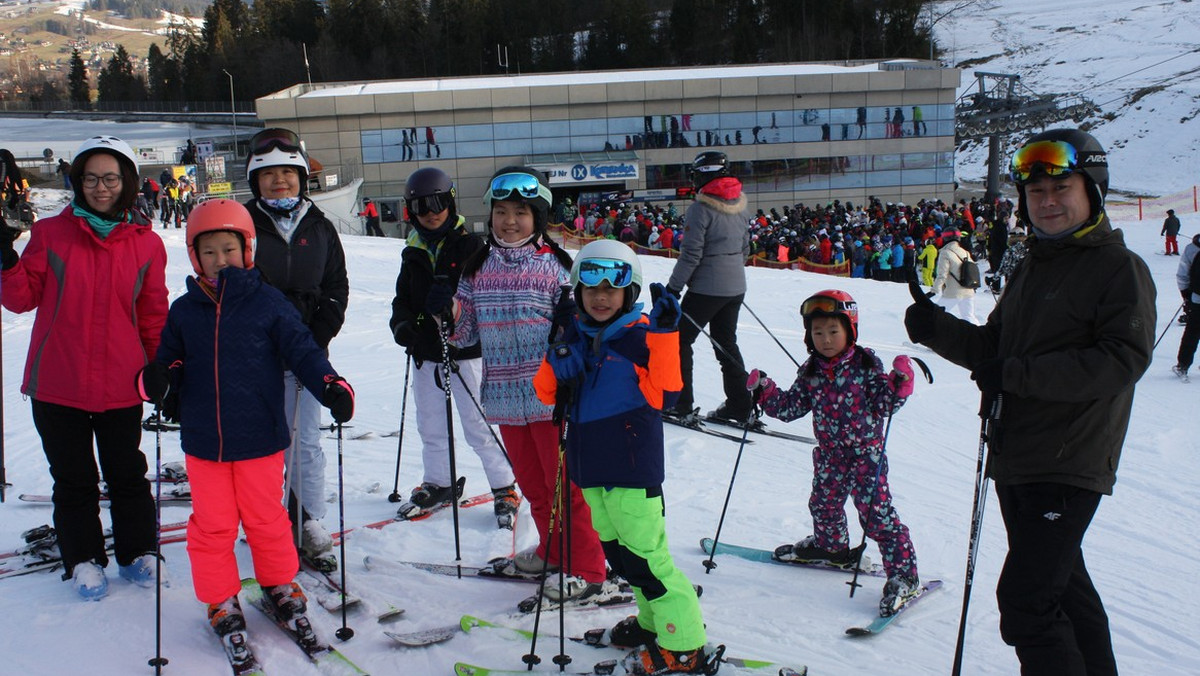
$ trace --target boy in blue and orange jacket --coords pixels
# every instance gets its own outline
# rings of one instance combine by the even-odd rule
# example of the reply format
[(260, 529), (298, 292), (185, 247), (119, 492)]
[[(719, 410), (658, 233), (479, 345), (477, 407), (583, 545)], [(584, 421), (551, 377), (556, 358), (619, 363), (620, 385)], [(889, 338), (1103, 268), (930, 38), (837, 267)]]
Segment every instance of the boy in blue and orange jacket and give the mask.
[(581, 488), (610, 567), (633, 586), (639, 612), (616, 625), (609, 634), (613, 645), (637, 647), (625, 660), (630, 673), (695, 673), (720, 656), (707, 649), (703, 620), (694, 588), (674, 563), (667, 547), (662, 486), (665, 474), (661, 409), (672, 404), (682, 386), (677, 325), (681, 315), (677, 299), (656, 284), (650, 288), (656, 302), (648, 318), (641, 313), (642, 305), (634, 302), (641, 289), (640, 263), (627, 244), (604, 239), (585, 245), (576, 258), (570, 276), (579, 313), (550, 349), (533, 382), (539, 399), (566, 415), (566, 463), (571, 480)]

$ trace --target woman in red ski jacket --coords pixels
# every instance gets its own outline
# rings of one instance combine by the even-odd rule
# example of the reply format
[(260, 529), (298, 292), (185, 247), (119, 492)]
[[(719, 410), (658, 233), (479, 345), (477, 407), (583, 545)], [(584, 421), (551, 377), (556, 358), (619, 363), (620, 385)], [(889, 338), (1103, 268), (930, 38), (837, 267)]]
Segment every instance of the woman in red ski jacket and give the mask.
[(140, 450), (142, 403), (135, 385), (135, 376), (157, 349), (168, 306), (165, 281), (166, 249), (145, 216), (133, 208), (140, 185), (135, 154), (127, 144), (113, 136), (96, 136), (82, 143), (69, 172), (75, 199), (57, 216), (40, 221), (19, 258), (9, 237), (0, 238), (2, 305), (16, 314), (36, 310), (21, 391), (31, 399), (32, 413), (53, 478), (54, 523), (67, 578), (84, 599), (95, 600), (106, 595), (108, 554), (98, 508), (100, 472), (108, 486), (116, 557), (121, 577), (143, 586), (155, 585), (155, 509), (148, 479), (146, 458)]

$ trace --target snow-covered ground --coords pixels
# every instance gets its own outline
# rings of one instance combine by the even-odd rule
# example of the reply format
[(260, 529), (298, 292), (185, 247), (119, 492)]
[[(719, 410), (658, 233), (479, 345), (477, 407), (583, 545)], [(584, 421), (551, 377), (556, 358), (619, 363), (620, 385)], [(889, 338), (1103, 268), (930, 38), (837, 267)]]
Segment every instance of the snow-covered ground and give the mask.
[[(683, 570), (706, 590), (701, 601), (711, 638), (735, 654), (809, 665), (813, 674), (939, 674), (951, 668), (961, 604), (978, 439), (977, 392), (965, 371), (921, 350), (935, 375), (895, 417), (888, 444), (895, 504), (913, 535), (924, 579), (943, 579), (946, 585), (874, 639), (849, 640), (842, 631), (875, 615), (881, 581), (873, 578), (850, 600), (845, 576), (718, 557), (719, 568), (706, 575), (697, 542), (715, 531), (739, 445), (679, 428), (667, 427), (667, 513), (671, 549)], [(1195, 433), (1200, 397), (1169, 373), (1182, 329), (1172, 324), (1140, 384), (1114, 496), (1104, 499), (1084, 544), (1089, 566), (1109, 610), (1118, 661), (1126, 674), (1195, 674), (1200, 644), (1184, 625), (1200, 593), (1195, 557), (1200, 499), (1190, 480), (1200, 468), (1200, 444)], [(463, 612), (531, 627), (532, 617), (508, 617), (530, 586), (437, 576), (411, 569), (392, 575), (365, 571), (363, 556), (450, 563), (455, 554), (451, 515), (445, 512), (428, 520), (354, 533), (346, 540), (349, 586), (377, 606), (389, 601), (408, 610), (403, 619), (386, 627), (359, 610), (348, 615), (356, 636), (339, 647), (372, 674), (450, 674), (456, 660), (519, 668), (529, 645), (492, 636), (462, 636), (424, 650), (400, 648), (382, 634), (454, 623)], [(349, 526), (387, 519), (396, 509), (389, 501), (398, 441), (380, 436), (399, 427), (405, 359), (386, 328), (402, 242), (344, 236), (352, 292), (346, 327), (332, 345), (332, 361), (358, 391), (358, 412), (349, 433), (375, 432), (374, 438), (344, 442), (345, 524)], [(53, 573), (0, 580), (0, 645), (5, 655), (0, 674), (152, 674), (146, 662), (155, 652), (155, 593), (120, 581), (112, 564), (110, 597), (99, 603), (84, 603)], [(721, 540), (766, 548), (809, 534), (810, 447), (759, 437), (742, 458)], [(901, 318), (909, 299), (904, 285), (750, 268), (748, 304), (797, 359), (804, 357), (798, 299), (829, 286), (848, 290), (861, 305), (861, 341), (887, 359), (908, 349)], [(52, 520), (50, 507), (19, 502), (17, 493), (49, 493), (52, 483), (19, 385), (33, 316), (3, 313), (5, 439), (10, 499), (0, 506), (0, 545), (15, 546), (22, 530)], [(192, 590), (185, 546), (175, 543), (164, 547), (171, 587), (163, 590), (162, 643), (168, 674), (222, 674), (228, 668)], [(970, 615), (964, 674), (1014, 674), (1019, 668), (1012, 651), (999, 640), (993, 591), (1006, 546), (998, 509), (989, 495)], [(1163, 256), (1157, 225), (1124, 224), (1129, 245), (1146, 259), (1158, 285), (1159, 331), (1179, 306), (1173, 275), (1179, 259)], [(476, 565), (511, 548), (512, 539), (496, 531), (489, 507), (461, 510), (462, 562)], [(253, 613), (249, 617), (255, 648), (270, 673), (317, 673), (278, 632)], [(750, 364), (786, 381), (795, 367), (760, 325), (743, 312), (739, 343)], [(708, 410), (720, 402), (720, 380), (715, 360), (701, 336), (697, 353), (697, 403)], [(399, 486), (403, 494), (419, 482), (421, 467), (412, 405), (408, 406)], [(172, 299), (182, 292), (189, 269), (181, 230), (160, 231), (168, 247)], [(458, 465), (471, 495), (487, 489), (481, 466), (459, 435)], [(569, 613), (567, 632), (616, 623), (628, 608)], [(671, 264), (667, 259), (644, 257), (646, 282), (667, 279)], [(341, 620), (316, 606), (311, 614), (322, 634), (331, 639)], [(590, 664), (611, 654), (568, 644), (575, 666)], [(538, 643), (542, 671), (552, 671), (558, 641), (544, 637)], [(328, 488), (337, 486), (337, 441), (326, 440)], [(176, 434), (162, 434), (162, 460), (182, 460)], [(526, 512), (519, 523), (519, 547), (533, 542)], [(163, 522), (183, 521), (188, 509), (168, 507)], [(1200, 232), (1200, 216), (1184, 215), (1184, 233)], [(154, 462), (155, 435), (145, 432), (142, 448)], [(245, 543), (237, 545), (243, 573), (252, 572)], [(811, 435), (806, 419), (780, 427)], [(543, 619), (543, 632), (556, 633), (557, 617)], [(980, 293), (980, 311), (990, 310), (992, 298)], [(331, 505), (327, 525), (338, 526), (336, 505)]]

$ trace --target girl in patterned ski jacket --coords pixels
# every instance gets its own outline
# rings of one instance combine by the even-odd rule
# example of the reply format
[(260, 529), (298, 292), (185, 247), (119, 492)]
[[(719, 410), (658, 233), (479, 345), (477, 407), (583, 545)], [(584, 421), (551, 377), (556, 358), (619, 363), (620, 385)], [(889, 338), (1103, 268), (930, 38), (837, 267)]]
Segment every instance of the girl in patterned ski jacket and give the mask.
[(850, 548), (844, 504), (852, 496), (866, 535), (878, 544), (888, 578), (880, 605), (881, 615), (891, 615), (919, 590), (916, 556), (908, 530), (893, 507), (888, 483), (885, 447), (887, 422), (913, 391), (912, 367), (908, 356), (897, 356), (890, 373), (885, 373), (881, 360), (868, 348), (857, 345), (857, 305), (851, 296), (843, 291), (827, 290), (808, 298), (800, 308), (806, 332), (805, 343), (810, 355), (790, 388), (781, 391), (761, 370), (752, 370), (747, 383), (765, 414), (787, 422), (812, 413), (815, 435), (820, 445), (813, 450), (813, 490), (808, 502), (815, 532), (795, 544), (784, 544), (775, 550), (775, 558), (788, 562), (819, 563), (852, 569), (859, 561), (864, 547)]

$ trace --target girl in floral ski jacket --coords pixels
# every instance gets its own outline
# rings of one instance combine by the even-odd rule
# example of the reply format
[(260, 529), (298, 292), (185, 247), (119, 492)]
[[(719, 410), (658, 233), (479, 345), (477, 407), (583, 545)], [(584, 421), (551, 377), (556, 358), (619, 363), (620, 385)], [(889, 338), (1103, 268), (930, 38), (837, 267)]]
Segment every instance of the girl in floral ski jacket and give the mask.
[(891, 615), (920, 589), (915, 553), (908, 530), (893, 507), (888, 482), (885, 449), (887, 420), (903, 405), (913, 388), (911, 362), (906, 355), (895, 358), (892, 372), (886, 374), (881, 361), (871, 349), (857, 345), (857, 308), (854, 299), (844, 292), (832, 290), (820, 292), (803, 303), (800, 310), (806, 330), (805, 343), (811, 356), (800, 369), (797, 379), (787, 390), (781, 390), (762, 371), (752, 370), (747, 384), (766, 415), (788, 422), (812, 412), (814, 431), (819, 444), (813, 451), (813, 488), (809, 503), (815, 533), (794, 544), (785, 544), (775, 549), (775, 559), (799, 563), (816, 563), (853, 569), (860, 562), (863, 546), (850, 548), (844, 503), (852, 496), (866, 535), (878, 544), (888, 578), (880, 606), (881, 615)]

